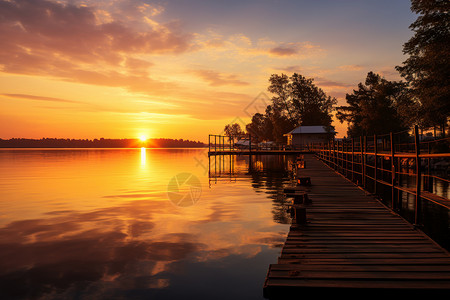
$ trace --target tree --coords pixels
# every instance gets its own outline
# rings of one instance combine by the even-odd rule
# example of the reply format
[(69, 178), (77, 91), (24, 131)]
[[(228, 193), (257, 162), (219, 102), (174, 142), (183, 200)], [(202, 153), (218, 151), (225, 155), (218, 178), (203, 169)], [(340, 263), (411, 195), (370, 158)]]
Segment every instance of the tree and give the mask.
[(429, 126), (444, 125), (449, 120), (450, 112), (450, 52), (449, 48), (450, 42), (450, 2), (447, 0), (411, 0), (411, 10), (419, 15), (416, 21), (409, 26), (414, 32), (413, 37), (403, 45), (403, 53), (410, 56), (403, 63), (403, 65), (395, 67), (409, 84), (411, 89), (411, 94), (420, 106), (421, 122), (423, 126)]
[(251, 123), (246, 125), (246, 130), (260, 141), (269, 140), (279, 142), (285, 141), (284, 135), (299, 125), (306, 126), (320, 125), (326, 127), (331, 133), (332, 113), (333, 107), (337, 102), (335, 98), (327, 96), (325, 92), (314, 85), (313, 79), (307, 79), (301, 75), (295, 73), (290, 77), (284, 74), (278, 75), (273, 73), (269, 80), (270, 84), (267, 90), (273, 94), (272, 103), (268, 105), (264, 114), (258, 113), (253, 115)]
[(351, 137), (356, 137), (365, 135), (382, 134), (390, 132), (397, 132), (406, 130), (412, 123), (415, 107), (409, 96), (406, 82), (387, 81), (379, 75), (369, 71), (364, 84), (358, 83), (358, 89), (351, 94), (346, 95), (347, 106), (341, 106), (336, 108), (337, 112), (336, 116), (341, 122), (345, 121), (349, 123), (347, 135)]
[(241, 124), (235, 123), (233, 124), (227, 124), (224, 129), (225, 135), (227, 136), (231, 139), (233, 139), (233, 140), (238, 138), (245, 134), (240, 125)]
[(272, 97), (273, 106), (273, 110), (278, 112), (282, 116), (287, 117), (293, 127), (300, 126), (309, 126), (318, 125), (331, 127), (333, 106), (337, 103), (336, 99), (326, 95), (324, 91), (313, 84), (313, 79), (308, 79), (299, 74), (295, 73), (289, 78), (284, 74), (280, 75), (274, 74), (269, 78), (270, 84), (268, 90), (275, 95)]
[(252, 116), (252, 118), (251, 123), (247, 124), (246, 127), (247, 132), (253, 137), (251, 138), (257, 141), (257, 142), (261, 142), (265, 140), (273, 140), (273, 125), (271, 121), (266, 114), (256, 113)]

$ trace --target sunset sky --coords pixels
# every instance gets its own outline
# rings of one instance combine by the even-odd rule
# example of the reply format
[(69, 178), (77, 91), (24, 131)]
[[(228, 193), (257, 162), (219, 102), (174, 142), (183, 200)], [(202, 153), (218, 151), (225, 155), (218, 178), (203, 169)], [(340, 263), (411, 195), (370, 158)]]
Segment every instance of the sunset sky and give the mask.
[[(394, 67), (405, 61), (401, 46), (413, 35), (408, 26), (417, 18), (410, 10), (410, 0), (319, 0), (315, 1), (283, 0), (173, 0), (157, 1), (135, 0), (0, 0), (0, 138), (22, 137), (27, 138), (137, 138), (143, 135), (156, 138), (179, 138), (206, 141), (209, 133), (220, 134), (226, 124), (234, 121), (247, 123), (251, 115), (266, 102), (268, 79), (272, 73), (291, 75), (294, 71), (314, 80), (316, 84), (344, 104), (345, 93), (350, 93), (369, 71), (378, 72), (390, 80), (400, 79)], [(340, 137), (346, 134), (346, 127), (334, 121)]]

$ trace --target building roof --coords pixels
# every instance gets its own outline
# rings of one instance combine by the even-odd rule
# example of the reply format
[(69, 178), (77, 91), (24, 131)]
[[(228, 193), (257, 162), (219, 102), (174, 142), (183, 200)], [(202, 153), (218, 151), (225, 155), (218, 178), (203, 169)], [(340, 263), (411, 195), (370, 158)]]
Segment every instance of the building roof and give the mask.
[[(300, 126), (287, 133), (284, 135), (295, 134), (323, 134), (328, 133), (325, 126)], [(333, 133), (335, 132), (334, 129), (331, 129), (330, 132)]]

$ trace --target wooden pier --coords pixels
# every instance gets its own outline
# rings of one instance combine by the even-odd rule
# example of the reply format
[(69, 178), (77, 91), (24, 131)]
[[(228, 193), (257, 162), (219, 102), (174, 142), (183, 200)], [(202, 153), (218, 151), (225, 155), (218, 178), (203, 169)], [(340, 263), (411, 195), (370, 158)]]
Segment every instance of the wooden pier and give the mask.
[(351, 298), (356, 295), (373, 296), (416, 296), (420, 294), (428, 296), (450, 296), (450, 254), (422, 232), (384, 205), (372, 195), (368, 193), (311, 155), (305, 155), (304, 161), (306, 168), (298, 170), (303, 177), (310, 179), (311, 185), (294, 187), (284, 191), (290, 196), (308, 194), (308, 201), (301, 204), (294, 205), (300, 213), (293, 222), (277, 263), (270, 265), (264, 285), (264, 297), (268, 299), (292, 299), (292, 294), (296, 297), (317, 296), (345, 296)]
[(245, 141), (247, 142), (244, 146), (237, 143), (235, 143), (234, 139), (227, 136), (221, 135), (214, 135), (210, 134), (208, 137), (208, 156), (231, 155), (295, 155), (307, 153), (313, 153), (308, 147), (288, 148), (286, 146), (282, 146), (262, 147), (258, 145), (253, 143), (250, 134)]
[(298, 150), (294, 150), (262, 149), (228, 149), (224, 149), (222, 150), (212, 150), (208, 151), (208, 156), (223, 155), (293, 155), (313, 153), (312, 151), (299, 149)]

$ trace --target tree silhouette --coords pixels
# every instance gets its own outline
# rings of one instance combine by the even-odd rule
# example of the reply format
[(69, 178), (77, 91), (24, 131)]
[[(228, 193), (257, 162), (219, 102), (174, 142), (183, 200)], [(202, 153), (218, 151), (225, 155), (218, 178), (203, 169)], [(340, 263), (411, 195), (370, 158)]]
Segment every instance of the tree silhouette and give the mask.
[(309, 79), (299, 74), (295, 73), (289, 78), (284, 74), (280, 75), (274, 74), (269, 78), (270, 85), (267, 89), (274, 94), (272, 99), (273, 103), (273, 110), (279, 112), (280, 114), (288, 117), (294, 127), (299, 126), (311, 126), (318, 125), (330, 127), (332, 123), (332, 116), (333, 106), (337, 103), (336, 99), (326, 95), (325, 92), (314, 84), (313, 79)]
[(450, 52), (449, 48), (450, 42), (450, 1), (446, 0), (411, 0), (411, 10), (419, 15), (416, 21), (409, 26), (414, 32), (414, 36), (407, 42), (403, 45), (403, 53), (410, 56), (402, 63), (404, 65), (395, 67), (411, 86), (411, 93), (415, 100), (420, 104), (422, 125), (427, 126), (445, 125), (448, 122), (450, 113)]
[(331, 131), (333, 105), (337, 103), (336, 99), (326, 95), (324, 91), (314, 85), (313, 79), (308, 79), (296, 73), (289, 77), (284, 74), (272, 74), (269, 81), (268, 91), (272, 93), (271, 104), (267, 106), (264, 114), (256, 113), (252, 118), (251, 123), (247, 124), (246, 128), (249, 133), (256, 136), (259, 141), (266, 140), (281, 142), (285, 139), (283, 135), (298, 126), (311, 126), (315, 125), (324, 126)]
[(224, 129), (225, 135), (229, 137), (231, 139), (237, 139), (245, 134), (240, 125), (241, 124), (235, 123), (233, 124), (227, 124)]
[(336, 116), (341, 122), (346, 121), (349, 123), (347, 135), (351, 137), (356, 137), (364, 135), (383, 134), (390, 132), (395, 132), (402, 131), (408, 128), (413, 121), (415, 106), (408, 94), (407, 84), (403, 82), (387, 81), (379, 75), (369, 71), (366, 79), (365, 84), (359, 83), (357, 90), (354, 90), (352, 94), (347, 94), (346, 98), (348, 105), (337, 107), (337, 112)]

